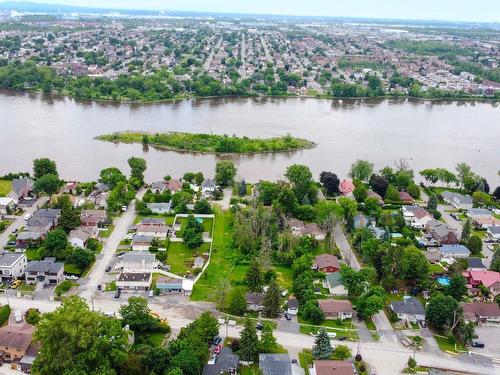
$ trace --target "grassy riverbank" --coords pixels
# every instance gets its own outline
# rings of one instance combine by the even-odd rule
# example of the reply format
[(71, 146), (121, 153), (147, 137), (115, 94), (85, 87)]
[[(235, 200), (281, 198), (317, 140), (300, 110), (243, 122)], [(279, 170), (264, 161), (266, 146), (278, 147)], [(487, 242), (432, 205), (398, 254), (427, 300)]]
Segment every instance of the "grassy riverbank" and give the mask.
[(102, 135), (95, 138), (99, 140), (118, 143), (138, 143), (170, 150), (212, 153), (225, 153), (242, 154), (291, 151), (311, 148), (315, 146), (313, 142), (288, 135), (281, 137), (263, 139), (209, 134), (195, 134), (175, 132), (150, 134), (141, 132), (120, 132), (107, 135)]

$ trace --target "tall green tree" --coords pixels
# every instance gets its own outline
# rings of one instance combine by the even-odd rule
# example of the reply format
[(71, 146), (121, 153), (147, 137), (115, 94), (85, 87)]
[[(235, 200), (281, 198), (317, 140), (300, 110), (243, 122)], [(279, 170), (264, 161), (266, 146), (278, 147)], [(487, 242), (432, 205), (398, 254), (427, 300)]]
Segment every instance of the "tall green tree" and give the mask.
[(443, 332), (449, 331), (457, 320), (459, 315), (459, 302), (451, 296), (449, 296), (439, 293), (435, 293), (429, 300), (426, 312), (426, 318), (431, 326)]
[(41, 345), (38, 355), (33, 365), (32, 372), (43, 375), (84, 374), (94, 375), (107, 374), (115, 374), (119, 366), (126, 361), (129, 347), (127, 334), (122, 328), (119, 320), (106, 317), (100, 313), (90, 311), (86, 302), (78, 297), (72, 296), (63, 300), (62, 304), (58, 309), (51, 313), (44, 314), (36, 329), (34, 337)]
[(125, 324), (128, 324), (131, 330), (139, 332), (147, 332), (152, 331), (159, 326), (159, 319), (150, 314), (151, 310), (149, 309), (147, 300), (142, 297), (129, 297), (128, 304), (120, 306), (120, 314), (122, 317)]
[(237, 315), (242, 315), (246, 312), (247, 306), (246, 300), (245, 297), (244, 292), (240, 289), (235, 288), (231, 293), (229, 296), (229, 305), (228, 309), (230, 314)]
[(317, 336), (315, 340), (315, 343), (312, 349), (312, 354), (314, 359), (319, 360), (326, 360), (330, 358), (333, 353), (333, 349), (330, 343), (330, 340), (327, 332), (325, 328), (321, 328), (319, 331)]
[(121, 182), (125, 182), (126, 181), (126, 177), (125, 176), (119, 169), (114, 167), (110, 167), (110, 168), (103, 169), (100, 173), (100, 177), (99, 181), (104, 184), (108, 186), (108, 188), (112, 190), (113, 189)]
[(263, 326), (259, 348), (261, 353), (271, 353), (275, 351), (277, 346), (277, 342), (275, 337), (273, 335), (273, 329), (271, 323), (267, 322), (265, 322)]
[(228, 160), (219, 160), (216, 165), (215, 180), (217, 184), (222, 187), (227, 187), (232, 185), (237, 172), (237, 170), (232, 161)]
[(304, 165), (295, 164), (288, 167), (286, 171), (285, 175), (292, 185), (294, 193), (296, 197), (299, 202), (304, 203), (303, 200), (306, 195), (309, 199), (313, 198), (308, 194), (310, 193), (313, 181), (312, 178), (312, 174), (309, 168)]
[(462, 242), (466, 242), (469, 240), (472, 230), (472, 224), (470, 218), (467, 218), (462, 228), (461, 236), (461, 240)]
[(467, 246), (473, 255), (477, 255), (481, 253), (482, 247), (482, 241), (480, 237), (476, 235), (470, 236), (467, 242)]
[(275, 318), (280, 314), (281, 310), (281, 297), (280, 290), (275, 280), (272, 280), (269, 286), (267, 291), (264, 296), (263, 303), (263, 312), (265, 316)]
[(48, 174), (53, 175), (57, 177), (58, 175), (57, 169), (55, 161), (53, 161), (47, 158), (41, 158), (39, 159), (35, 159), (33, 162), (33, 167), (34, 175), (35, 179), (38, 179)]
[(132, 157), (128, 159), (128, 164), (131, 169), (131, 181), (135, 188), (139, 188), (140, 186), (144, 185), (144, 172), (146, 171), (147, 167), (145, 159), (142, 158)]
[(446, 294), (450, 295), (451, 296), (456, 300), (460, 302), (462, 300), (463, 296), (467, 294), (468, 290), (467, 289), (467, 283), (466, 278), (459, 274), (455, 274), (450, 278), (450, 282), (448, 286), (446, 288)]
[(45, 193), (49, 195), (56, 193), (61, 185), (61, 182), (57, 175), (51, 174), (45, 174), (36, 180), (34, 184), (34, 191), (37, 193)]
[(312, 324), (319, 325), (324, 321), (325, 317), (323, 312), (320, 308), (317, 299), (309, 299), (301, 308), (301, 313), (303, 318), (309, 320)]
[(254, 257), (251, 262), (246, 275), (246, 282), (248, 289), (252, 292), (261, 292), (263, 284), (263, 276), (261, 267), (260, 263), (258, 259)]
[(259, 347), (257, 344), (259, 342), (257, 334), (255, 325), (252, 320), (248, 319), (245, 322), (244, 328), (240, 334), (240, 348), (238, 352), (241, 359), (245, 361), (254, 361), (256, 358), (258, 353)]
[(351, 178), (366, 182), (367, 181), (368, 181), (373, 172), (373, 167), (374, 167), (373, 163), (370, 162), (365, 160), (359, 160), (359, 159), (354, 163), (352, 164), (349, 175)]

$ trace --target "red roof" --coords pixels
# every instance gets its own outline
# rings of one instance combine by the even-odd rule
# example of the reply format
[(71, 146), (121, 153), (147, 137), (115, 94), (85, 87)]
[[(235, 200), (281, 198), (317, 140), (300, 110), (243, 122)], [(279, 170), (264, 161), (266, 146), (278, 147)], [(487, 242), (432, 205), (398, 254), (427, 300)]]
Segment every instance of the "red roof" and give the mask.
[(327, 267), (334, 267), (340, 270), (340, 266), (338, 258), (336, 256), (329, 254), (321, 254), (315, 257), (315, 264), (317, 265), (318, 269), (321, 269)]
[(489, 287), (498, 282), (500, 282), (500, 274), (499, 272), (491, 271), (466, 271), (465, 273), (464, 271), (464, 276), (471, 279), (472, 281), (479, 282), (486, 287)]
[(319, 307), (325, 314), (344, 313), (354, 313), (351, 302), (348, 300), (339, 300), (329, 299), (327, 300), (318, 300)]
[(400, 200), (404, 202), (413, 202), (413, 198), (406, 192), (399, 192)]
[(340, 184), (339, 186), (339, 190), (343, 195), (347, 195), (352, 192), (355, 188), (354, 183), (353, 185), (352, 181), (344, 179)]

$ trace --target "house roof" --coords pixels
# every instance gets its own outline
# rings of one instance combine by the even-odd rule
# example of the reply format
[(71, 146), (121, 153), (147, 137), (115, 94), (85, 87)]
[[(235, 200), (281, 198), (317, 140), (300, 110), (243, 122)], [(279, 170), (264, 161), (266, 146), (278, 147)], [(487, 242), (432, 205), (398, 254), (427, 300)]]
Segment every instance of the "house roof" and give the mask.
[(315, 257), (315, 263), (319, 270), (320, 269), (326, 267), (334, 267), (339, 269), (340, 267), (339, 261), (337, 257), (333, 255), (329, 254), (321, 254)]
[(202, 187), (205, 188), (215, 188), (216, 186), (215, 180), (207, 178), (202, 184)]
[(36, 240), (41, 238), (42, 237), (42, 233), (26, 231), (23, 231), (18, 234), (16, 239), (19, 240)]
[(172, 205), (172, 201), (167, 202), (169, 203), (147, 203), (146, 207), (152, 210), (157, 209), (169, 211), (170, 210)]
[(129, 273), (123, 272), (118, 276), (118, 281), (125, 282), (142, 282), (149, 281), (151, 277), (151, 273)]
[(10, 267), (16, 263), (17, 262), (22, 258), (25, 257), (25, 253), (18, 253), (6, 251), (0, 251), (0, 266), (3, 267)]
[(492, 225), (494, 226), (491, 226), (486, 230), (493, 235), (500, 234), (500, 225)]
[(291, 368), (290, 359), (288, 354), (259, 354), (259, 367), (263, 374), (264, 375), (291, 375)]
[(73, 229), (69, 234), (69, 238), (71, 239), (76, 238), (81, 240), (85, 242), (86, 241), (90, 238), (90, 235), (86, 232), (80, 229)]
[(60, 262), (55, 262), (55, 259), (46, 258), (45, 260), (39, 261), (29, 261), (26, 268), (26, 272), (33, 272), (54, 273), (58, 273), (64, 267), (64, 263)]
[(402, 301), (395, 301), (391, 303), (391, 307), (394, 312), (401, 314), (424, 315), (425, 313), (424, 308), (418, 299), (411, 297), (405, 299)]
[(356, 373), (354, 369), (353, 363), (349, 361), (327, 360), (320, 360), (315, 362), (314, 360), (313, 365), (316, 371), (316, 375), (355, 375)]
[(264, 294), (262, 293), (255, 293), (247, 292), (245, 295), (246, 300), (248, 304), (259, 305), (261, 305), (263, 301), (264, 298)]
[(417, 219), (421, 219), (427, 216), (431, 216), (429, 212), (423, 208), (419, 206), (409, 205), (402, 207), (403, 211), (408, 213), (412, 215)]
[(167, 181), (166, 185), (167, 187), (170, 191), (174, 191), (181, 190), (182, 188), (182, 184), (180, 180), (176, 179), (172, 179), (168, 181)]
[(497, 282), (500, 282), (500, 274), (499, 272), (484, 270), (486, 271), (466, 271), (465, 274), (466, 276), (470, 277), (473, 281), (480, 282), (486, 287), (489, 287)]
[(154, 225), (158, 224), (165, 225), (165, 219), (163, 218), (150, 218), (146, 217), (148, 218), (143, 218), (140, 223), (140, 225)]
[(14, 199), (9, 197), (0, 197), (0, 206), (5, 206), (9, 205), (14, 202)]
[(319, 307), (325, 314), (346, 313), (350, 313), (354, 312), (351, 302), (347, 300), (341, 300), (328, 299), (324, 300), (318, 300)]
[(290, 296), (288, 300), (288, 301), (287, 305), (290, 310), (290, 308), (294, 309), (298, 309), (299, 305), (298, 301), (294, 296)]
[(355, 187), (352, 181), (351, 180), (343, 179), (339, 185), (339, 190), (343, 195), (347, 195), (353, 191)]
[(146, 265), (153, 263), (157, 260), (155, 254), (151, 253), (148, 251), (128, 251), (130, 252), (125, 252), (122, 259), (124, 263), (142, 263), (142, 261), (144, 261)]
[(157, 279), (157, 283), (156, 284), (157, 288), (162, 288), (162, 287), (166, 288), (170, 288), (181, 289), (182, 287), (182, 279), (176, 279), (162, 276)]
[(470, 320), (480, 317), (500, 317), (500, 308), (497, 303), (463, 303), (462, 306), (465, 316)]
[(154, 233), (166, 233), (168, 232), (170, 228), (169, 227), (165, 225), (157, 226), (139, 224), (137, 227), (137, 232), (142, 232), (149, 233), (147, 232)]
[(202, 375), (218, 375), (223, 374), (227, 372), (231, 369), (237, 369), (239, 364), (239, 356), (234, 354), (229, 347), (224, 347), (221, 351), (217, 357), (215, 364), (211, 365), (205, 365), (202, 372)]
[(479, 268), (486, 269), (486, 266), (481, 262), (483, 261), (479, 258), (476, 258), (472, 257), (467, 259), (468, 264), (468, 268)]
[(399, 196), (401, 201), (412, 201), (413, 203), (413, 199), (407, 192), (401, 191), (403, 192), (399, 192)]
[(55, 219), (59, 217), (61, 212), (61, 210), (59, 209), (53, 209), (49, 208), (47, 209), (40, 209), (36, 211), (33, 213), (33, 217), (42, 218), (46, 218)]
[(441, 255), (440, 251), (436, 250), (428, 250), (424, 252), (424, 255), (428, 261), (438, 261), (441, 259)]
[(19, 179), (13, 179), (12, 182), (12, 190), (18, 195), (20, 195), (21, 191), (26, 188), (27, 188), (31, 189), (33, 185), (33, 181), (31, 179), (27, 178), (23, 178)]
[(17, 349), (23, 353), (27, 350), (31, 343), (34, 329), (32, 325), (26, 324), (20, 325), (8, 325), (0, 328), (0, 347), (7, 347), (13, 349)]
[(439, 249), (442, 255), (463, 255), (468, 256), (470, 255), (470, 251), (463, 245), (458, 245), (442, 245)]
[(135, 235), (133, 238), (132, 242), (136, 244), (141, 243), (145, 243), (150, 244), (154, 238), (153, 236), (145, 235)]
[(465, 204), (472, 204), (472, 199), (470, 196), (452, 192), (446, 191), (445, 191), (440, 195), (444, 197), (445, 199), (454, 201), (458, 203)]
[(492, 211), (482, 208), (472, 208), (468, 210), (468, 211), (471, 216), (490, 216), (492, 215)]

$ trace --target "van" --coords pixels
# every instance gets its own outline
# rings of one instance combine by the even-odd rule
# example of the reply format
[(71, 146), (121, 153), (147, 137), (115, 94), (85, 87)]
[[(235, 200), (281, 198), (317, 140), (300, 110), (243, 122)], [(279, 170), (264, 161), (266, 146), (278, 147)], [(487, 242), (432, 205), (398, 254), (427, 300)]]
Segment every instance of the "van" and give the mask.
[(24, 217), (24, 220), (27, 221), (32, 217), (32, 214), (31, 213), (27, 213)]
[(22, 312), (19, 310), (17, 310), (14, 312), (15, 318), (16, 323), (21, 323), (23, 321)]

